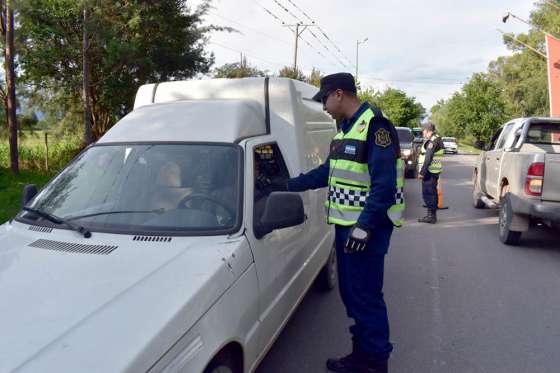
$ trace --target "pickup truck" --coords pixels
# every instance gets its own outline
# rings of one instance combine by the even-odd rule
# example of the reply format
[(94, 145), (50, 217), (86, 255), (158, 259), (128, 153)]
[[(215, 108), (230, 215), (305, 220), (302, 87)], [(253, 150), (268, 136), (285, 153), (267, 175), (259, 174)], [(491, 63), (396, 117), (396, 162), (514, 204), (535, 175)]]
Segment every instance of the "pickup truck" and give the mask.
[(31, 185), (25, 187), (22, 211), (12, 220), (0, 226), (0, 372), (85, 372), (246, 373), (254, 371), (312, 284), (327, 290), (336, 286), (336, 259), (333, 248), (334, 228), (326, 224), (325, 189), (296, 193), (274, 192), (272, 180), (296, 176), (325, 162), (337, 125), (312, 98), (318, 88), (282, 77), (165, 82), (140, 86), (132, 111), (112, 127), (100, 140), (86, 149), (39, 192)]
[(519, 244), (522, 233), (529, 230), (532, 222), (538, 221), (556, 229), (560, 221), (560, 118), (520, 118), (508, 122), (496, 132), (489, 143), (478, 142), (474, 145), (482, 151), (473, 169), (473, 203), (475, 208), (492, 207), (499, 207), (499, 237), (502, 242), (509, 245)]

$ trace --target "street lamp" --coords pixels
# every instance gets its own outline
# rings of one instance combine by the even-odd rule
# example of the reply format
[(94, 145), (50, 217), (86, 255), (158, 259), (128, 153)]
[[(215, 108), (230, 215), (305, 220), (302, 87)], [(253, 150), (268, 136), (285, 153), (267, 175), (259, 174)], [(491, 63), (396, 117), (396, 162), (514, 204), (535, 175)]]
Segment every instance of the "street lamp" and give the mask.
[(366, 37), (362, 40), (357, 40), (356, 43), (356, 64), (355, 80), (358, 81), (358, 67), (359, 49), (359, 45), (362, 44), (363, 44), (368, 41), (368, 38)]
[(506, 23), (510, 17), (514, 18), (528, 25), (529, 26), (534, 28), (546, 35), (550, 35), (557, 38), (556, 36), (531, 23), (521, 18), (510, 12), (507, 12), (502, 18), (502, 23)]

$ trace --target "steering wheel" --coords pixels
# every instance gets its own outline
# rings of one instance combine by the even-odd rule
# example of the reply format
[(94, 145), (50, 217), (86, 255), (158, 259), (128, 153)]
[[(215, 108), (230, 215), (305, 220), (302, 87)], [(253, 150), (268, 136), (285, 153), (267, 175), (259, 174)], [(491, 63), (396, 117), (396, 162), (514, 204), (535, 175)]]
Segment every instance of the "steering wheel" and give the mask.
[(194, 193), (186, 196), (179, 202), (178, 208), (183, 209), (187, 208), (186, 204), (192, 200), (202, 200), (210, 202), (224, 209), (229, 215), (230, 220), (234, 218), (235, 214), (229, 206), (228, 206), (222, 201), (204, 194), (198, 193)]

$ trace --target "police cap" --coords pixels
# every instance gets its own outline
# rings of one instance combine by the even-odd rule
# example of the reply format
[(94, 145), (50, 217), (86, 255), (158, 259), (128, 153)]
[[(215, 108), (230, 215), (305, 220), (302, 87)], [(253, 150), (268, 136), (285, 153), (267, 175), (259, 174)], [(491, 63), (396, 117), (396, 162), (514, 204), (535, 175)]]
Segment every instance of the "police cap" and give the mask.
[(321, 102), (323, 98), (334, 91), (338, 89), (355, 94), (357, 93), (354, 77), (349, 73), (337, 73), (335, 74), (327, 75), (320, 80), (320, 89), (318, 93), (314, 95), (312, 99), (317, 102)]

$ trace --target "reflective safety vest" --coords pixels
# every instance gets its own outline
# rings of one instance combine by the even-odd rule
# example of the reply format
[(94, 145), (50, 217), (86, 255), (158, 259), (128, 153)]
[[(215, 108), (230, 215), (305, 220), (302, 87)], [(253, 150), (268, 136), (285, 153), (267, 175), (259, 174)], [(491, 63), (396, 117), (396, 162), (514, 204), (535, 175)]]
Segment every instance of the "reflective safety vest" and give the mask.
[[(443, 167), (442, 160), (444, 156), (444, 150), (445, 149), (441, 148), (436, 151), (433, 155), (432, 161), (428, 167), (428, 171), (433, 174), (438, 174), (443, 171)], [(425, 160), (427, 150), (426, 147), (430, 140), (435, 147), (436, 140), (439, 138), (434, 134), (429, 140), (426, 140), (422, 146), (418, 163), (418, 168), (419, 172), (422, 168)]]
[[(331, 141), (328, 188), (328, 197), (325, 203), (329, 224), (335, 224), (345, 226), (351, 226), (355, 224), (364, 208), (371, 188), (371, 179), (368, 168), (368, 148), (367, 139), (370, 120), (375, 116), (371, 109), (367, 109), (358, 119), (346, 134), (341, 130)], [(397, 159), (396, 203), (387, 210), (387, 215), (396, 227), (400, 227), (403, 223), (402, 215), (405, 208), (405, 203), (403, 190), (404, 184), (404, 163), (401, 159)], [(387, 130), (386, 136), (391, 135)]]

